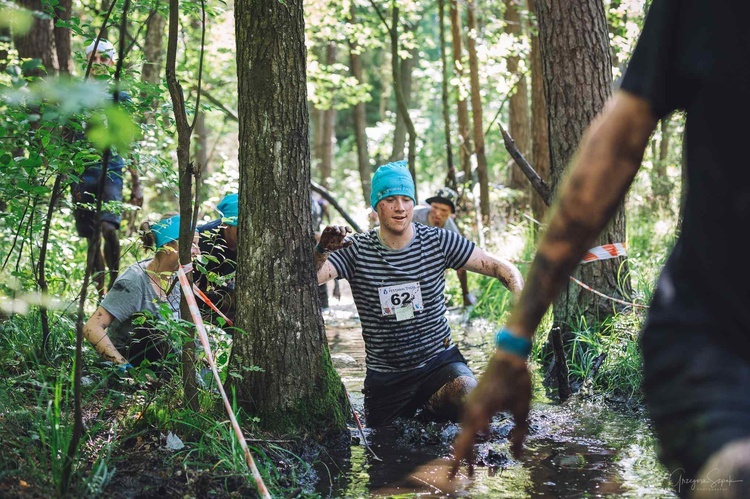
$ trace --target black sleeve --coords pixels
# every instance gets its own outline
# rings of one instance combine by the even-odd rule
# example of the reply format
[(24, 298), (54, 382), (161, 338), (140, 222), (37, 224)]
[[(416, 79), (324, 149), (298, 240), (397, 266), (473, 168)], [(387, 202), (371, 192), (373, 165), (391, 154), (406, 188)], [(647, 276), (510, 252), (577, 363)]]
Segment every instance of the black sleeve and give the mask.
[(644, 27), (622, 80), (620, 88), (647, 100), (650, 104), (656, 116), (660, 118), (677, 109), (685, 107), (693, 83), (684, 70), (684, 63), (686, 56), (685, 31), (689, 29), (687, 18), (694, 9), (684, 8), (691, 2), (682, 0), (654, 0), (648, 11)]

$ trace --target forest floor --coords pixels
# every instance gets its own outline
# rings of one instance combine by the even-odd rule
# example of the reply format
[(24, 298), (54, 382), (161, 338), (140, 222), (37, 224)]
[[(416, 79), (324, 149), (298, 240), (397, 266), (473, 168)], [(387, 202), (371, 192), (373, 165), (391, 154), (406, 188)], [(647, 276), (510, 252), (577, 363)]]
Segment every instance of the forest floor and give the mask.
[[(370, 448), (365, 447), (354, 419), (350, 420), (345, 452), (335, 455), (319, 446), (289, 441), (263, 442), (261, 438), (252, 441), (251, 448), (273, 463), (274, 497), (472, 497), (593, 496), (671, 497), (663, 470), (656, 459), (654, 442), (647, 421), (638, 408), (614, 406), (602, 398), (576, 397), (562, 405), (536, 399), (530, 418), (530, 430), (524, 459), (516, 462), (508, 453), (507, 436), (514, 424), (503, 413), (493, 418), (490, 435), (477, 446), (478, 469), (473, 480), (462, 474), (452, 484), (445, 481), (452, 453), (451, 445), (460, 428), (455, 424), (400, 419), (386, 429), (368, 430), (363, 414), (363, 385), (365, 373), (365, 354), (358, 315), (346, 281), (340, 281), (341, 299), (330, 298), (330, 308), (323, 312), (332, 360), (365, 427), (363, 431)], [(206, 440), (182, 442), (152, 426), (127, 435), (121, 430), (127, 418), (133, 418), (132, 403), (144, 406), (143, 393), (124, 385), (119, 400), (103, 394), (89, 401), (84, 409), (86, 426), (95, 429), (83, 443), (80, 474), (89, 480), (69, 497), (146, 498), (212, 498), (259, 497), (251, 477), (245, 472), (241, 457), (233, 471), (227, 471), (227, 456), (201, 452)], [(57, 471), (44, 470), (38, 454), (18, 452), (16, 472), (0, 469), (0, 498), (43, 498), (56, 496), (49, 476)], [(493, 326), (482, 319), (470, 319), (467, 311), (453, 307), (448, 314), (454, 337), (475, 374), (480, 375), (491, 349), (488, 342)], [(0, 436), (4, 440), (16, 438), (8, 434)], [(109, 458), (96, 461), (108, 452)]]

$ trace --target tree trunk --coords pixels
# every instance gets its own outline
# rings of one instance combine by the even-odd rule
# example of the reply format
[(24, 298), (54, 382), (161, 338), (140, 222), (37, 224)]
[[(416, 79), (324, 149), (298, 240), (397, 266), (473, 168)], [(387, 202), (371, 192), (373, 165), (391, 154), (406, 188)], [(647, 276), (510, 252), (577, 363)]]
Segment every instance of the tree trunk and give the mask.
[(654, 140), (654, 146), (656, 149), (654, 156), (653, 167), (650, 173), (651, 189), (656, 206), (661, 209), (669, 209), (670, 205), (670, 201), (673, 185), (671, 180), (667, 174), (668, 160), (668, 155), (671, 136), (670, 117), (665, 117), (660, 122), (660, 139), (658, 143)]
[[(55, 45), (55, 38), (52, 18), (46, 15), (32, 15), (33, 21), (30, 30), (24, 34), (14, 34), (14, 42), (20, 58), (40, 59), (47, 73), (40, 68), (29, 71), (27, 75), (40, 76), (56, 74), (58, 70), (58, 60)], [(18, 0), (19, 5), (33, 12), (44, 13), (41, 0)]]
[[(513, 55), (507, 59), (508, 71), (515, 83), (509, 99), (509, 133), (513, 138), (518, 149), (525, 157), (531, 157), (531, 130), (528, 97), (528, 90), (527, 79), (520, 64), (523, 55)], [(506, 32), (519, 41), (524, 34), (524, 30), (519, 12), (521, 7), (518, 0), (505, 0), (506, 8), (505, 12)], [(508, 184), (511, 188), (521, 190), (526, 193), (530, 190), (528, 180), (522, 171), (512, 160), (510, 163)]]
[[(144, 61), (141, 74), (141, 81), (156, 86), (161, 82), (161, 72), (163, 61), (163, 42), (166, 19), (157, 11), (151, 13), (147, 21), (145, 37), (143, 48)], [(147, 123), (153, 123), (155, 113), (159, 106), (158, 91), (152, 91), (147, 94), (142, 94), (142, 99), (150, 98), (150, 111), (144, 112), (144, 121)]]
[[(272, 432), (303, 434), (345, 430), (348, 408), (342, 383), (332, 365), (320, 310), (313, 256), (314, 240), (311, 217), (309, 132), (306, 81), (306, 56), (303, 3), (298, 0), (281, 3), (276, 0), (238, 0), (235, 5), (238, 87), (240, 193), (237, 289), (237, 324), (247, 333), (235, 335), (229, 369), (242, 375), (242, 380), (233, 380), (238, 402), (248, 415), (260, 417), (260, 426)], [(257, 365), (262, 371), (248, 370)]]
[[(550, 180), (550, 156), (548, 116), (544, 90), (544, 79), (539, 38), (537, 34), (539, 29), (533, 29), (531, 37), (531, 63), (532, 148), (531, 162), (537, 173), (548, 184)], [(544, 221), (547, 211), (547, 205), (541, 197), (531, 188), (531, 201), (532, 211), (535, 219), (540, 222)], [(536, 15), (536, 0), (528, 0), (529, 10), (534, 14), (534, 21), (537, 28)], [(539, 234), (539, 230), (535, 230), (535, 234)]]
[(409, 135), (408, 163), (409, 169), (415, 184), (415, 205), (418, 201), (417, 196), (417, 184), (415, 158), (416, 140), (416, 130), (409, 114), (402, 84), (402, 65), (398, 55), (399, 51), (399, 37), (398, 33), (399, 19), (399, 8), (394, 4), (392, 10), (392, 15), (390, 31), (392, 67), (394, 88), (397, 104), (397, 111), (404, 122)]
[[(329, 188), (332, 173), (334, 152), (335, 136), (334, 132), (335, 128), (336, 111), (331, 102), (331, 106), (323, 112), (322, 138), (321, 161), (321, 183), (325, 188)], [(337, 46), (333, 43), (329, 43), (326, 48), (326, 64), (331, 67), (336, 61)]]
[[(365, 103), (360, 101), (353, 106), (353, 113), (354, 129), (357, 148), (358, 168), (364, 201), (365, 206), (370, 206), (371, 182), (371, 176), (372, 174), (369, 162), (369, 157), (366, 130), (366, 122)], [(360, 85), (364, 82), (359, 53), (355, 39), (349, 38), (350, 58), (350, 70), (352, 75)], [(350, 5), (350, 24), (356, 24), (356, 7), (354, 1)]]
[[(73, 66), (70, 29), (66, 27), (54, 26), (53, 30), (54, 34), (56, 52), (58, 63), (59, 73), (69, 75), (73, 72)], [(55, 11), (56, 19), (67, 21), (71, 19), (72, 0), (60, 0), (55, 7)]]
[[(176, 155), (178, 166), (180, 228), (179, 243), (179, 258), (181, 266), (191, 263), (191, 247), (193, 239), (192, 217), (193, 211), (192, 179), (193, 169), (190, 160), (190, 143), (192, 131), (188, 122), (183, 90), (176, 76), (176, 61), (179, 24), (179, 0), (169, 0), (169, 22), (166, 77), (171, 99), (177, 134), (177, 144)], [(195, 345), (192, 334), (182, 345), (182, 377), (185, 401), (192, 410), (199, 410), (199, 406), (195, 362)], [(183, 294), (180, 306), (182, 320), (192, 322), (191, 312)], [(186, 272), (188, 282), (192, 283), (192, 272)]]
[[(404, 98), (407, 110), (411, 102), (412, 86), (412, 76), (413, 70), (417, 63), (418, 54), (418, 50), (415, 46), (410, 52), (410, 57), (406, 59), (399, 59), (401, 79), (400, 80)], [(406, 146), (407, 128), (406, 122), (401, 113), (397, 112), (394, 133), (394, 137), (392, 151), (389, 161), (395, 161), (405, 159), (404, 151)]]
[[(537, 3), (539, 18), (539, 32), (544, 72), (546, 99), (549, 113), (552, 185), (553, 189), (557, 188), (586, 128), (600, 111), (612, 90), (612, 72), (605, 12), (601, 0), (582, 0), (578, 2), (558, 2), (554, 0), (541, 0)], [(560, 327), (564, 334), (569, 333), (572, 325), (583, 315), (589, 325), (599, 324), (613, 313), (617, 304), (594, 294), (571, 282), (568, 288), (554, 304), (554, 325)], [(615, 259), (591, 262), (579, 267), (574, 276), (592, 288), (611, 297), (627, 300), (630, 294), (630, 284), (627, 260)], [(607, 228), (602, 233), (596, 244), (625, 242), (626, 226), (624, 207), (620, 205)]]
[(461, 168), (464, 174), (464, 190), (471, 189), (473, 185), (472, 170), (470, 158), (472, 153), (471, 134), (466, 96), (470, 94), (464, 80), (464, 72), (465, 64), (463, 60), (463, 49), (461, 21), (458, 0), (450, 0), (450, 14), (452, 37), (454, 71), (459, 85), (457, 89), (457, 115), (459, 130), (459, 145)]
[(448, 86), (449, 72), (447, 63), (444, 9), (445, 11), (445, 0), (439, 0), (439, 22), (440, 44), (440, 51), (442, 74), (441, 95), (444, 129), (446, 148), (446, 158), (447, 168), (445, 185), (452, 188), (453, 190), (457, 190), (457, 184), (456, 173), (453, 161), (452, 143), (451, 134), (450, 106)]
[[(200, 178), (208, 178), (208, 174), (209, 170), (208, 165), (208, 140), (209, 130), (206, 125), (205, 112), (199, 109), (195, 122), (195, 127), (193, 135), (193, 146), (194, 168), (200, 169)], [(195, 186), (198, 192), (197, 198), (199, 203), (205, 198), (205, 192), (204, 185), (199, 184)]]
[(476, 39), (478, 32), (476, 14), (476, 0), (468, 0), (467, 5), (467, 27), (470, 33), (467, 45), (469, 56), (473, 129), (474, 140), (476, 148), (477, 170), (480, 192), (480, 207), (482, 222), (485, 227), (489, 227), (490, 215), (489, 185), (487, 164), (485, 151), (481, 96), (480, 92), (479, 71), (476, 47)]

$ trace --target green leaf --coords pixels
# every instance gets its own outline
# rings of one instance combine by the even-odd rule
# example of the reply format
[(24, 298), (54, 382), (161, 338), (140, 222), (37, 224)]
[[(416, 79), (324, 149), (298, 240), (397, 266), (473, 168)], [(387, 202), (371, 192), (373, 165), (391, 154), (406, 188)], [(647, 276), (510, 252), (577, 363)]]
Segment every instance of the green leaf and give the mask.
[(106, 121), (98, 120), (88, 131), (87, 135), (89, 139), (94, 145), (103, 150), (109, 147), (115, 147), (119, 152), (124, 153), (129, 151), (133, 143), (138, 137), (140, 129), (134, 122), (129, 114), (122, 109), (116, 106), (110, 106), (105, 111), (104, 116)]

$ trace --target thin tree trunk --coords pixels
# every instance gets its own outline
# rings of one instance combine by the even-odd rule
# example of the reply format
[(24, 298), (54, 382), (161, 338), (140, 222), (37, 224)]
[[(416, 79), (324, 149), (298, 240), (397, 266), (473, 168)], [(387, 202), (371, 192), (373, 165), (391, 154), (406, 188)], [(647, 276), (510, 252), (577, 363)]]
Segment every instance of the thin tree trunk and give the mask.
[(64, 188), (63, 181), (63, 175), (58, 174), (55, 179), (45, 220), (39, 256), (39, 262), (37, 272), (39, 289), (43, 300), (40, 309), (43, 336), (42, 339), (42, 352), (45, 352), (49, 341), (50, 331), (46, 303), (48, 292), (48, 284), (46, 278), (46, 257), (52, 218), (55, 208)]
[[(193, 135), (193, 145), (195, 162), (194, 167), (200, 171), (200, 178), (208, 178), (209, 167), (208, 150), (208, 142), (209, 130), (206, 125), (205, 112), (201, 110), (197, 112), (195, 123), (195, 129)], [(198, 203), (200, 203), (205, 196), (205, 190), (200, 187), (206, 187), (201, 184), (196, 185)]]
[[(335, 128), (336, 111), (332, 105), (323, 112), (322, 138), (321, 161), (321, 184), (328, 189), (330, 179), (332, 174), (334, 151), (335, 136), (334, 132)], [(335, 43), (329, 43), (326, 48), (326, 63), (329, 67), (335, 63), (337, 50)]]
[(439, 0), (439, 21), (440, 43), (440, 53), (442, 68), (442, 82), (441, 86), (442, 90), (441, 96), (445, 139), (446, 145), (446, 158), (447, 168), (445, 185), (452, 188), (453, 190), (457, 190), (457, 184), (456, 171), (453, 162), (452, 142), (451, 135), (450, 104), (448, 87), (449, 73), (447, 61), (445, 27), (445, 0)]
[[(242, 373), (243, 379), (233, 381), (238, 403), (248, 415), (259, 417), (262, 428), (278, 433), (311, 434), (319, 436), (330, 431), (345, 432), (348, 408), (342, 385), (330, 359), (319, 302), (317, 281), (313, 258), (314, 239), (311, 219), (310, 162), (303, 5), (300, 0), (238, 0), (235, 4), (239, 114), (240, 197), (237, 288), (237, 323), (246, 333), (235, 336), (228, 370)], [(259, 366), (263, 371), (248, 371), (248, 366)]]
[[(73, 67), (71, 40), (70, 28), (54, 25), (54, 34), (55, 44), (59, 73), (69, 75), (72, 73)], [(56, 19), (63, 21), (69, 21), (71, 17), (72, 4), (72, 0), (59, 0), (59, 2), (55, 7), (55, 11)]]
[[(145, 37), (143, 48), (144, 61), (141, 73), (141, 81), (155, 86), (161, 82), (161, 71), (163, 64), (163, 43), (166, 20), (158, 11), (151, 12), (147, 21)], [(144, 121), (147, 123), (153, 123), (155, 113), (159, 106), (159, 101), (158, 92), (155, 91), (142, 94), (141, 99), (150, 99), (149, 111), (144, 112)]]
[[(400, 85), (403, 92), (404, 99), (407, 109), (410, 106), (413, 87), (412, 82), (412, 74), (418, 58), (418, 50), (415, 46), (410, 52), (410, 58), (399, 60), (401, 78), (400, 79)], [(407, 129), (406, 121), (401, 114), (397, 112), (394, 130), (394, 137), (392, 151), (389, 161), (395, 161), (404, 159), (404, 150), (406, 145)]]
[[(193, 208), (192, 183), (193, 175), (190, 154), (191, 129), (187, 116), (182, 88), (176, 76), (176, 60), (179, 25), (179, 0), (169, 0), (168, 42), (166, 70), (166, 78), (171, 98), (177, 133), (177, 147), (176, 154), (178, 166), (180, 221), (179, 254), (180, 264), (185, 265), (191, 262), (191, 249), (193, 238), (193, 227), (192, 220)], [(191, 335), (182, 345), (182, 378), (186, 403), (193, 410), (199, 410), (195, 362), (195, 344)], [(192, 323), (191, 312), (183, 295), (180, 306), (181, 319)], [(187, 279), (192, 284), (192, 272), (186, 272)]]
[(489, 188), (488, 171), (485, 151), (483, 122), (479, 75), (478, 59), (476, 48), (476, 39), (478, 35), (476, 13), (476, 0), (468, 0), (467, 5), (467, 27), (470, 32), (467, 45), (469, 56), (473, 131), (477, 164), (477, 172), (480, 190), (480, 206), (482, 222), (485, 227), (489, 226), (490, 218), (490, 211)]
[(450, 0), (450, 14), (452, 37), (454, 73), (459, 84), (457, 90), (457, 115), (459, 131), (459, 153), (461, 168), (464, 174), (464, 190), (471, 189), (473, 185), (472, 170), (470, 158), (472, 153), (471, 130), (466, 97), (470, 92), (465, 83), (464, 78), (463, 42), (462, 38), (461, 17), (458, 0)]
[[(550, 157), (548, 116), (544, 90), (544, 79), (539, 38), (537, 34), (538, 30), (533, 28), (531, 38), (531, 64), (532, 148), (531, 162), (534, 166), (537, 173), (546, 183), (550, 181)], [(545, 219), (547, 211), (547, 205), (544, 201), (532, 188), (531, 193), (531, 201), (532, 211), (536, 220), (540, 222)], [(533, 15), (534, 21), (537, 27), (536, 16), (536, 0), (528, 0), (528, 6)], [(539, 235), (539, 231), (535, 230), (535, 235)]]
[[(357, 147), (358, 168), (364, 201), (365, 206), (370, 206), (371, 182), (371, 176), (372, 174), (369, 162), (369, 157), (366, 130), (366, 120), (365, 103), (361, 101), (353, 106), (353, 116), (355, 136)], [(350, 70), (352, 75), (360, 85), (364, 83), (359, 53), (356, 42), (351, 37), (349, 41), (350, 55)], [(356, 6), (354, 2), (350, 2), (350, 17), (349, 22), (356, 25)]]
[[(656, 205), (662, 209), (669, 208), (672, 189), (674, 187), (671, 180), (667, 174), (668, 160), (668, 155), (671, 136), (670, 117), (665, 117), (660, 122), (660, 132), (661, 138), (654, 156), (653, 168), (650, 173), (651, 189)], [(658, 145), (654, 142), (655, 147)]]
[[(603, 5), (600, 0), (583, 0), (571, 3), (552, 0), (540, 0), (537, 4), (539, 11), (540, 38), (550, 125), (552, 187), (557, 188), (586, 128), (600, 111), (612, 91), (612, 74), (606, 18)], [(589, 325), (598, 324), (613, 313), (616, 303), (598, 296), (571, 282), (568, 288), (554, 304), (554, 325), (559, 326), (565, 335), (571, 331), (571, 325), (583, 316)], [(621, 299), (628, 299), (631, 290), (627, 262), (617, 258), (588, 263), (578, 268), (574, 276), (587, 285), (606, 295)], [(624, 207), (620, 204), (611, 222), (599, 237), (596, 245), (625, 242), (626, 228)]]
[[(509, 123), (508, 128), (518, 150), (525, 156), (529, 156), (532, 151), (531, 142), (531, 130), (528, 97), (528, 90), (527, 79), (520, 65), (522, 55), (513, 55), (507, 59), (508, 71), (515, 82), (509, 101)], [(506, 32), (519, 41), (524, 35), (524, 28), (521, 21), (519, 0), (505, 0), (506, 8), (505, 12)], [(528, 192), (529, 183), (523, 172), (514, 162), (510, 162), (508, 186), (512, 188)]]
[[(417, 184), (415, 158), (416, 140), (416, 130), (409, 114), (407, 105), (402, 85), (401, 64), (398, 54), (399, 50), (398, 34), (399, 16), (399, 9), (394, 2), (392, 9), (392, 21), (390, 30), (391, 44), (391, 52), (393, 72), (394, 89), (396, 96), (398, 113), (400, 114), (406, 126), (409, 136), (408, 164), (415, 186), (415, 197), (417, 197)], [(416, 204), (419, 199), (415, 199)]]

